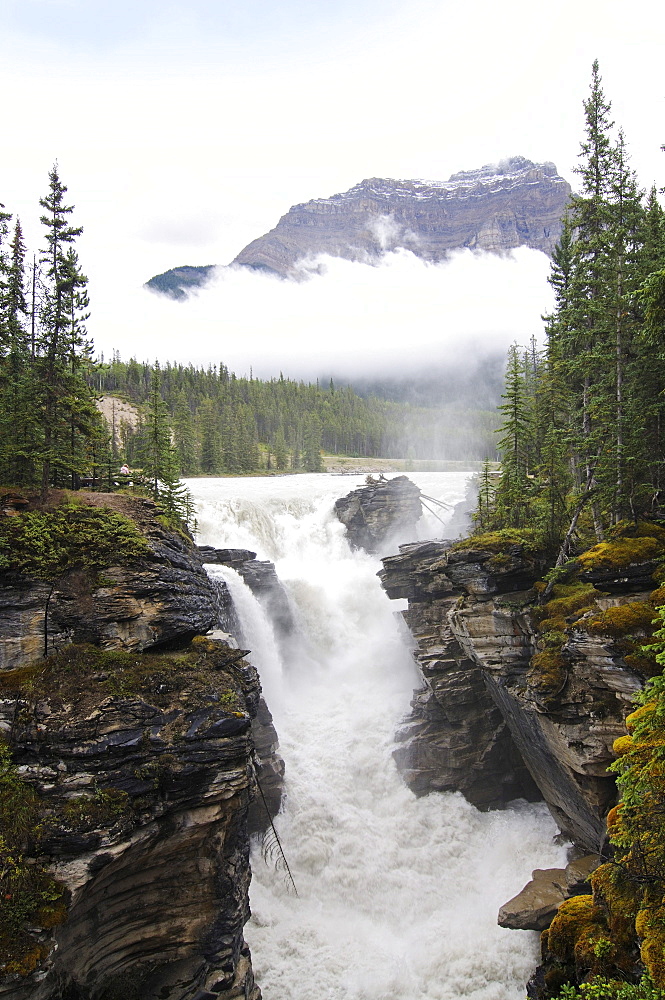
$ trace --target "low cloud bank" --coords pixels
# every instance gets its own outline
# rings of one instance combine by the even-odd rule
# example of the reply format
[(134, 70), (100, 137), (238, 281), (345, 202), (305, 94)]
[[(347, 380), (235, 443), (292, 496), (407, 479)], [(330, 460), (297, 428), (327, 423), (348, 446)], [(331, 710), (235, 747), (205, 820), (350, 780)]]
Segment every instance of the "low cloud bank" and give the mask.
[(116, 349), (122, 357), (208, 365), (223, 362), (240, 375), (252, 372), (262, 378), (283, 375), (309, 380), (329, 373), (343, 379), (414, 376), (433, 367), (444, 370), (469, 369), (484, 357), (505, 351), (512, 341), (526, 344), (532, 335), (542, 337), (541, 315), (552, 307), (552, 295), (547, 280), (549, 261), (541, 252), (519, 247), (507, 257), (461, 251), (441, 265), (426, 264), (406, 249), (387, 254), (378, 267), (333, 258), (318, 258), (319, 274), (303, 282), (293, 282), (243, 268), (220, 268), (214, 281), (184, 302), (175, 302), (138, 288), (128, 295), (104, 280), (91, 289), (93, 312), (90, 328), (97, 352), (108, 356)]

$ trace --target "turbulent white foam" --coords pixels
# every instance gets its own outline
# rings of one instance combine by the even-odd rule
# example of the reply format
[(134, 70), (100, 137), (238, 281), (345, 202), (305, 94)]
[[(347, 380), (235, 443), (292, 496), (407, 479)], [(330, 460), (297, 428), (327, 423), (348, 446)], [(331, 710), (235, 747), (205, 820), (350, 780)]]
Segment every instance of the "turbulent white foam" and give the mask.
[[(281, 874), (266, 866), (257, 850), (253, 856), (252, 919), (246, 929), (256, 976), (266, 1000), (426, 1000), (518, 1000), (537, 957), (537, 935), (498, 929), (495, 912), (528, 881), (532, 868), (561, 864), (564, 852), (551, 844), (555, 826), (543, 807), (520, 804), (502, 813), (481, 814), (459, 795), (434, 794), (418, 799), (402, 783), (391, 757), (394, 731), (408, 707), (415, 678), (413, 664), (394, 614), (398, 602), (388, 602), (376, 578), (378, 560), (349, 550), (343, 530), (331, 513), (333, 500), (363, 482), (361, 477), (301, 476), (276, 480), (201, 480), (189, 482), (198, 501), (202, 541), (220, 546), (246, 546), (275, 561), (295, 608), (302, 638), (292, 661), (282, 663), (281, 696), (272, 706), (286, 764), (286, 807), (276, 822), (300, 897), (290, 896)], [(466, 473), (410, 474), (425, 493), (453, 503), (463, 498)], [(238, 607), (247, 638), (262, 659), (266, 633), (254, 632), (249, 610)]]
[(216, 564), (206, 566), (211, 577), (224, 580), (228, 587), (243, 630), (242, 641), (251, 641), (252, 651), (252, 662), (260, 672), (262, 686), (266, 697), (272, 704), (276, 704), (282, 696), (282, 668), (278, 651), (274, 630), (264, 610), (238, 573), (230, 567)]

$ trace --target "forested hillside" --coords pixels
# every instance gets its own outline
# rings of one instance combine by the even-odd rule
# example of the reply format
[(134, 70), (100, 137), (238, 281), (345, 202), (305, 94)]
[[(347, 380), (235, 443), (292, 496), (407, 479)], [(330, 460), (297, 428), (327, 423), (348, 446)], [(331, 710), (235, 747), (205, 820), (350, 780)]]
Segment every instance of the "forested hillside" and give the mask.
[[(112, 362), (93, 361), (93, 346), (85, 325), (89, 318), (87, 284), (75, 247), (82, 228), (71, 225), (72, 212), (56, 164), (49, 175), (48, 193), (41, 199), (43, 240), (38, 250), (27, 253), (20, 220), (0, 206), (0, 482), (17, 486), (78, 488), (82, 481), (94, 488), (109, 488), (120, 463), (128, 460), (134, 472), (142, 470), (155, 496), (164, 488), (171, 504), (179, 475), (245, 473), (267, 469), (317, 471), (322, 468), (321, 450), (336, 455), (422, 459), (480, 459), (494, 452), (493, 433), (496, 417), (490, 402), (486, 411), (464, 407), (454, 386), (441, 385), (438, 398), (452, 400), (448, 406), (428, 407), (358, 395), (348, 386), (308, 384), (280, 376), (267, 381), (237, 377), (222, 363), (207, 369), (142, 363), (113, 356)], [(114, 394), (139, 406), (141, 418), (138, 428), (125, 427), (119, 439), (112, 436), (97, 410), (96, 400), (100, 394)]]
[[(320, 471), (322, 451), (335, 455), (422, 459), (482, 459), (495, 451), (493, 436), (497, 416), (492, 411), (472, 410), (456, 405), (445, 407), (418, 407), (370, 396), (361, 398), (350, 386), (338, 387), (331, 380), (327, 386), (294, 381), (281, 375), (268, 381), (234, 376), (223, 363), (206, 369), (179, 365), (159, 367), (131, 360), (125, 363), (115, 355), (112, 362), (95, 366), (95, 387), (100, 392), (114, 394), (140, 405), (148, 404), (151, 384), (158, 377), (161, 397), (167, 407), (182, 475), (249, 472), (262, 468)], [(142, 431), (125, 435), (123, 456), (139, 465)]]

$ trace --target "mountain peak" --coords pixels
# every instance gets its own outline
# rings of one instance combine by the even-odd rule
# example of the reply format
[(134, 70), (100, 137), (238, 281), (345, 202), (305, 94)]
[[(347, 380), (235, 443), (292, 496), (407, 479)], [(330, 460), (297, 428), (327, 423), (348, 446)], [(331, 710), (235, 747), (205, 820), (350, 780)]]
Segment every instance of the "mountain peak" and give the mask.
[[(452, 174), (447, 181), (367, 177), (347, 191), (293, 205), (271, 231), (248, 244), (235, 258), (232, 264), (266, 270), (283, 277), (302, 278), (316, 270), (315, 258), (325, 255), (376, 265), (387, 252), (405, 248), (429, 263), (442, 261), (454, 250), (467, 248), (500, 254), (524, 245), (551, 255), (561, 233), (561, 221), (572, 190), (552, 162), (537, 163), (518, 155), (499, 162)], [(170, 271), (147, 283), (153, 288), (171, 275), (186, 270), (190, 288), (193, 268)], [(212, 269), (205, 269), (200, 284), (205, 283)], [(178, 285), (183, 296), (187, 292)]]

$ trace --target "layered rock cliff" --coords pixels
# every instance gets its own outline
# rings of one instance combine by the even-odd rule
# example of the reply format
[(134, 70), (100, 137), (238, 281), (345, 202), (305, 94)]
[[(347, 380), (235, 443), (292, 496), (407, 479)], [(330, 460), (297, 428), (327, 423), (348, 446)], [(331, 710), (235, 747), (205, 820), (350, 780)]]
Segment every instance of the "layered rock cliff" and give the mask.
[[(551, 254), (561, 233), (561, 221), (572, 190), (551, 162), (536, 164), (519, 155), (501, 163), (454, 174), (446, 181), (398, 180), (383, 178), (366, 179), (345, 192), (295, 205), (281, 218), (274, 229), (248, 244), (231, 264), (265, 270), (283, 277), (304, 277), (309, 262), (322, 254), (375, 264), (386, 253), (403, 247), (428, 262), (442, 261), (452, 250), (465, 248), (501, 253), (523, 245)], [(147, 287), (182, 299), (193, 286), (204, 284), (211, 276), (211, 268), (176, 268), (149, 280)]]
[(269, 777), (268, 808), (279, 809), (282, 767), (270, 714), (261, 698), (258, 675), (230, 635), (196, 636), (216, 624), (221, 595), (204, 570), (200, 555), (187, 537), (164, 526), (151, 503), (95, 494), (89, 503), (120, 509), (140, 529), (136, 552), (100, 568), (85, 557), (43, 581), (17, 570), (0, 574), (4, 639), (0, 687), (0, 757), (0, 800), (5, 838), (1, 843), (4, 907), (0, 919), (0, 995), (8, 1000), (168, 1000), (259, 999), (242, 930), (248, 916), (249, 828), (261, 832), (270, 820), (256, 800), (256, 774)]
[[(390, 596), (410, 599), (406, 618), (418, 642), (423, 685), (414, 702), (414, 714), (403, 733), (404, 744), (397, 755), (411, 783), (420, 790), (439, 787), (460, 788), (471, 801), (481, 802), (494, 787), (500, 799), (501, 780), (514, 790), (515, 760), (522, 761), (565, 835), (586, 851), (599, 852), (605, 836), (605, 816), (615, 800), (615, 781), (606, 768), (613, 761), (612, 743), (625, 732), (624, 720), (635, 692), (642, 686), (643, 678), (627, 663), (617, 638), (588, 631), (583, 617), (562, 639), (562, 651), (546, 653), (542, 663), (535, 659), (540, 649), (539, 626), (534, 618), (535, 592), (530, 589), (544, 568), (541, 562), (518, 544), (498, 552), (471, 539), (461, 548), (433, 542), (402, 546), (399, 555), (385, 559), (381, 579)], [(598, 592), (589, 603), (597, 609), (622, 604), (634, 595), (609, 597)], [(497, 740), (505, 724), (511, 736), (510, 752), (502, 758), (497, 753)], [(487, 726), (487, 718), (498, 718), (501, 724)]]
[(103, 569), (85, 564), (85, 551), (72, 551), (61, 572), (54, 571), (45, 581), (27, 572), (10, 571), (0, 574), (0, 614), (3, 625), (0, 641), (0, 669), (18, 667), (31, 658), (56, 651), (73, 642), (88, 642), (102, 647), (141, 651), (176, 638), (190, 637), (205, 632), (217, 624), (220, 597), (203, 569), (203, 563), (192, 543), (160, 522), (156, 505), (150, 500), (81, 492), (78, 499), (90, 508), (108, 509), (130, 519), (139, 529), (148, 546), (145, 551), (137, 549), (136, 557), (115, 563), (111, 557)]
[(552, 163), (536, 164), (522, 157), (514, 157), (499, 165), (488, 165), (477, 170), (453, 174), (447, 182), (403, 181), (379, 178), (365, 179), (345, 193), (293, 206), (272, 231), (247, 245), (232, 263), (268, 269), (284, 276), (297, 274), (296, 262), (323, 254), (374, 263), (387, 252), (404, 247), (428, 262), (442, 261), (451, 250), (463, 248), (500, 252), (524, 245), (550, 254), (559, 238), (563, 213), (570, 196), (570, 187)]

